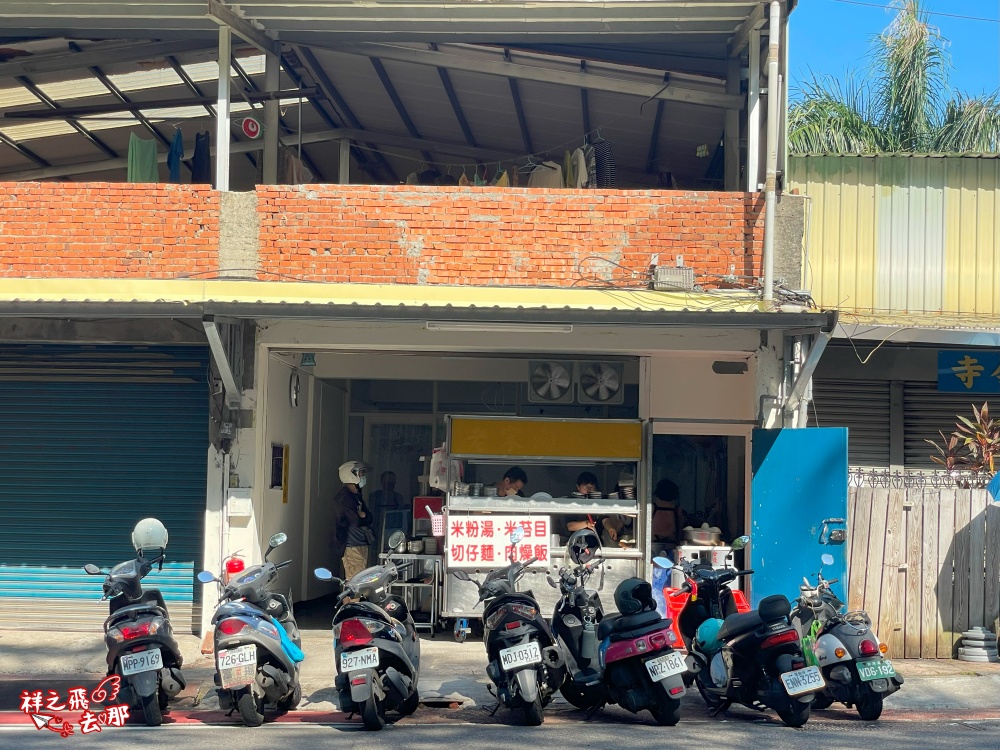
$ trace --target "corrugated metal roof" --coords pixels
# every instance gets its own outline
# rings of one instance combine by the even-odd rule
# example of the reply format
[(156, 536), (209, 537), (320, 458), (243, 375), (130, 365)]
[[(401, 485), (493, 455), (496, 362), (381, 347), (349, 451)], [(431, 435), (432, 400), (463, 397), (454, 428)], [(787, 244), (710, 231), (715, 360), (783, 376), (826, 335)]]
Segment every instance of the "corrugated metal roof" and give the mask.
[(903, 152), (879, 152), (881, 153), (862, 154), (834, 153), (835, 154), (814, 153), (794, 154), (789, 158), (833, 158), (856, 159), (885, 158), (937, 159), (946, 158), (981, 159), (1000, 159), (1000, 153), (973, 153), (969, 152), (951, 153), (925, 153)]

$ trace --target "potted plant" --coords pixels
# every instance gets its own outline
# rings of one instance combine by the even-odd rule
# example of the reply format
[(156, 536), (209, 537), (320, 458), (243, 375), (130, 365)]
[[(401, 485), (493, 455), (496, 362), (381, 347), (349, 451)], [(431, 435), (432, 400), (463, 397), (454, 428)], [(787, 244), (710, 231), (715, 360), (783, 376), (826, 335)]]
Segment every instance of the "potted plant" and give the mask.
[(960, 487), (985, 487), (988, 483), (995, 499), (997, 494), (993, 487), (996, 475), (996, 465), (1000, 459), (1000, 424), (989, 416), (988, 403), (979, 408), (972, 404), (973, 418), (957, 415), (956, 429), (948, 436), (939, 431), (943, 442), (939, 443), (933, 440), (927, 440), (937, 451), (937, 455), (931, 455), (931, 460), (945, 468)]

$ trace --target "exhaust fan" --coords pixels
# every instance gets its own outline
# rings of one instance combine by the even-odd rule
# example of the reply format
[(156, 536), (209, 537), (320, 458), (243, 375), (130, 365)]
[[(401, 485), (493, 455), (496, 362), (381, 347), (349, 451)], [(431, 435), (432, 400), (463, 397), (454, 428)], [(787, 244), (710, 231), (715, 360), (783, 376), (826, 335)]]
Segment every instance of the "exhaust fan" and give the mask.
[(573, 363), (562, 361), (533, 361), (529, 361), (528, 399), (529, 403), (573, 403)]
[(617, 362), (592, 361), (578, 363), (579, 370), (578, 387), (578, 402), (582, 404), (619, 405), (623, 403), (624, 395), (623, 363)]

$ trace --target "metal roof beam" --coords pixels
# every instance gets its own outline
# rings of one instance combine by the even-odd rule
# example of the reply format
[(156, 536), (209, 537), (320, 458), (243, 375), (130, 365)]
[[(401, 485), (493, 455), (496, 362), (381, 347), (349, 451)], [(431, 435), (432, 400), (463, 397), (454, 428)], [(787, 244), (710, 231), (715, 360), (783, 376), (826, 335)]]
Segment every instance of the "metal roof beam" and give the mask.
[(188, 52), (201, 51), (214, 51), (215, 47), (207, 44), (202, 40), (179, 40), (175, 41), (138, 44), (124, 44), (120, 43), (92, 45), (73, 55), (62, 52), (17, 59), (9, 62), (0, 63), (0, 77), (15, 77), (21, 75), (29, 75), (64, 72), (94, 65), (103, 65), (134, 62)]
[(386, 44), (338, 44), (336, 51), (437, 67), (440, 71), (455, 70), (492, 75), (636, 96), (669, 100), (720, 108), (742, 108), (743, 100), (741, 96), (681, 85), (673, 79), (664, 85), (662, 78), (645, 82), (631, 78), (543, 67), (538, 65), (484, 58), (480, 56), (463, 55), (452, 52)]
[(210, 18), (220, 24), (227, 26), (240, 37), (263, 52), (273, 54), (280, 54), (280, 44), (272, 38), (256, 23), (242, 16), (219, 0), (207, 0), (207, 13)]
[(0, 133), (0, 143), (6, 145), (15, 151), (20, 155), (42, 168), (50, 168), (50, 164), (32, 151), (26, 147), (15, 141), (2, 133)]
[(517, 80), (513, 78), (508, 79), (516, 114), (521, 132), (522, 138), (526, 152), (530, 154), (534, 153), (532, 142), (520, 94)]
[(473, 133), (462, 108), (456, 92), (452, 83), (447, 69), (439, 67), (437, 69), (439, 76), (459, 125), (468, 144), (473, 147), (477, 146)]
[[(33, 95), (47, 105), (49, 112), (57, 115), (63, 113), (60, 105), (42, 91), (26, 76), (19, 76), (15, 79), (19, 83)], [(82, 125), (72, 120), (67, 120), (67, 124), (83, 136), (90, 143), (107, 156), (113, 159), (118, 157), (118, 153)]]
[(647, 157), (646, 171), (651, 174), (656, 174), (659, 170), (656, 165), (663, 112), (665, 104), (663, 100), (658, 100), (656, 104), (656, 111), (650, 141), (649, 149)]
[(759, 2), (750, 15), (740, 26), (732, 37), (728, 40), (729, 52), (729, 56), (735, 56), (740, 54), (750, 41), (750, 36), (752, 32), (763, 27), (765, 23), (765, 3)]
[[(412, 137), (417, 138), (422, 137), (404, 105), (382, 62), (377, 58), (373, 57), (369, 59), (381, 81), (382, 85), (397, 111), (404, 125)], [(425, 152), (423, 154), (425, 161), (431, 161), (431, 157), (429, 153)]]

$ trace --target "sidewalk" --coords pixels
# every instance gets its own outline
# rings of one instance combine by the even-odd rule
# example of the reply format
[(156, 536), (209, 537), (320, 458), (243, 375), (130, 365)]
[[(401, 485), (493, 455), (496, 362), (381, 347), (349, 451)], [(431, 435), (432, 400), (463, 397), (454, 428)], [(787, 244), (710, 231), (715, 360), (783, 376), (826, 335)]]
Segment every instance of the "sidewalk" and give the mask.
[[(103, 641), (99, 634), (19, 631), (0, 631), (0, 711), (18, 711), (21, 690), (55, 689), (63, 692), (70, 686), (100, 682), (106, 669)], [(906, 680), (902, 689), (886, 701), (886, 711), (1000, 710), (1000, 665), (941, 660), (899, 660), (894, 663)], [(479, 640), (457, 645), (448, 633), (440, 633), (434, 638), (422, 637), (422, 667), (419, 686), (423, 705), (430, 708), (465, 709), (495, 702), (487, 689), (484, 647)], [(332, 686), (335, 670), (329, 629), (303, 631), (303, 649), (307, 656), (302, 665), (303, 701), (299, 710), (329, 713), (338, 711)], [(201, 640), (189, 634), (178, 637), (185, 660), (184, 671), (189, 685), (171, 706), (174, 711), (219, 711), (213, 682), (214, 658), (200, 654)], [(554, 704), (566, 706), (565, 702), (557, 695)]]

